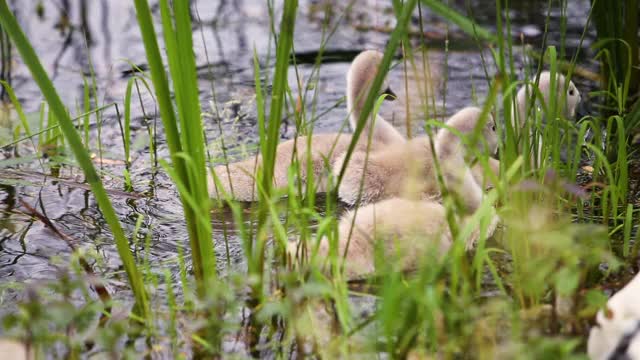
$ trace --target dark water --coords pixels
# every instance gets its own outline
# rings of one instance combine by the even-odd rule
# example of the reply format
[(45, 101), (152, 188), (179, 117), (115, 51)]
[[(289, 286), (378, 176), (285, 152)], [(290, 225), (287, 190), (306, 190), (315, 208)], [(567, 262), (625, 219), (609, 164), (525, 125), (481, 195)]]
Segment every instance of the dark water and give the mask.
[[(40, 221), (31, 217), (19, 201), (24, 201), (44, 213), (63, 232), (71, 236), (75, 246), (97, 253), (103, 260), (96, 265), (96, 271), (110, 281), (109, 288), (123, 290), (119, 257), (107, 227), (77, 168), (63, 165), (57, 177), (51, 175), (51, 164), (27, 159), (9, 169), (0, 169), (0, 284), (29, 283), (55, 278), (59, 264), (63, 267), (70, 253), (69, 246)], [(127, 83), (131, 77), (129, 62), (146, 68), (145, 56), (132, 2), (124, 0), (42, 2), (43, 10), (39, 15), (37, 0), (13, 1), (19, 20), (72, 114), (80, 114), (85, 90), (83, 76), (89, 80), (94, 73), (98, 92), (92, 96), (100, 105), (117, 102), (121, 113)], [(220, 159), (222, 137), (233, 159), (254, 151), (257, 139), (253, 62), (253, 51), (258, 54), (264, 76), (272, 73), (273, 51), (269, 35), (270, 23), (266, 1), (193, 1), (194, 42), (207, 137), (212, 158)], [(148, 126), (157, 125), (158, 158), (168, 158), (162, 128), (152, 99), (144, 94), (142, 104), (135, 98), (132, 105), (132, 139), (131, 174), (135, 197), (123, 194), (123, 146), (115, 109), (110, 107), (102, 112), (102, 125), (96, 126), (96, 117), (92, 115), (91, 146), (94, 153), (102, 152), (102, 171), (106, 187), (113, 190), (112, 200), (127, 234), (132, 235), (138, 218), (142, 216), (142, 228), (132, 249), (136, 255), (144, 256), (144, 235), (151, 233), (150, 261), (154, 272), (168, 268), (177, 273), (177, 247), (189, 247), (177, 192), (162, 169), (156, 172), (150, 159)], [(323, 114), (315, 124), (316, 132), (339, 131), (346, 118), (345, 104), (339, 102), (344, 95), (345, 77), (351, 57), (360, 50), (371, 48), (383, 49), (389, 37), (387, 30), (395, 24), (387, 1), (358, 1), (345, 17), (342, 1), (333, 1), (333, 15), (329, 15), (329, 24), (338, 28), (325, 47), (333, 60), (321, 66), (318, 78), (309, 80), (314, 66), (303, 61), (320, 49), (326, 1), (300, 1), (294, 44), (300, 62), (297, 73), (291, 66), (288, 80), (294, 92), (298, 89), (297, 76), (318, 91), (316, 104), (307, 101), (308, 111)], [(483, 59), (489, 76), (494, 74), (490, 52), (427, 10), (423, 9), (425, 40), (434, 75), (438, 79), (427, 115), (443, 117), (459, 108), (482, 100), (488, 89)], [(519, 43), (521, 38), (535, 49), (542, 49), (548, 1), (516, 1), (509, 15), (512, 22), (512, 36)], [(547, 44), (561, 46), (559, 31), (562, 18), (566, 16), (567, 35), (565, 41), (567, 59), (576, 53), (589, 9), (589, 0), (571, 0), (565, 15), (559, 8), (551, 8)], [(213, 215), (214, 233), (213, 238), (221, 272), (244, 269), (242, 250), (228, 213)], [(422, 82), (418, 76), (409, 79), (409, 93), (405, 91), (403, 65), (392, 69), (390, 81), (400, 100), (383, 106), (382, 115), (388, 119), (404, 119), (408, 102), (414, 119), (424, 119), (424, 110), (418, 105), (426, 100), (416, 89)], [(35, 129), (42, 96), (19, 58), (14, 57), (11, 82)], [(453, 2), (460, 11), (472, 13), (482, 26), (495, 29), (495, 4), (488, 0), (458, 1)], [(14, 115), (0, 115), (0, 144), (11, 142), (11, 130), (17, 122)], [(593, 30), (589, 30), (579, 58), (581, 65), (591, 68)], [(2, 306), (13, 303), (24, 294), (0, 285)], [(281, 131), (282, 139), (294, 136), (295, 127), (287, 118)], [(525, 65), (521, 48), (516, 48), (516, 70), (521, 71)], [(34, 151), (27, 141), (16, 148), (24, 156)], [(0, 159), (11, 159), (14, 149), (4, 148)], [(419, 32), (419, 14), (415, 13), (412, 31)], [(159, 10), (154, 6), (154, 19), (159, 29)], [(423, 39), (414, 35), (413, 42), (417, 50)], [(578, 81), (578, 87), (585, 89), (593, 84)], [(420, 121), (414, 121), (414, 132), (421, 128)], [(275, 12), (280, 14), (281, 2), (276, 1)], [(230, 236), (223, 236), (225, 226)]]

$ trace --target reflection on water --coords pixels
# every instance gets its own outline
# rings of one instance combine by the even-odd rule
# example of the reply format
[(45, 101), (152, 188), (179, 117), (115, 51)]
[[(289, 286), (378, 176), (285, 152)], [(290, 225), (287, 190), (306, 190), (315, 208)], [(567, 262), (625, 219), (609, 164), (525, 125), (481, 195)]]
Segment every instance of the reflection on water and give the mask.
[[(122, 104), (127, 83), (132, 75), (130, 63), (146, 69), (146, 61), (132, 1), (124, 0), (42, 2), (38, 0), (14, 1), (14, 8), (23, 27), (64, 100), (74, 114), (82, 113), (86, 77), (92, 99), (92, 107), (113, 102)], [(14, 172), (0, 174), (0, 277), (3, 282), (22, 282), (55, 277), (58, 262), (51, 259), (69, 257), (69, 246), (21, 207), (18, 198), (47, 215), (59, 229), (73, 238), (78, 246), (98, 253), (105, 260), (96, 264), (98, 273), (110, 279), (121, 269), (116, 250), (105, 223), (78, 169), (66, 166), (61, 167), (60, 179), (44, 175), (51, 172), (32, 159), (20, 164)], [(255, 148), (257, 141), (253, 64), (253, 51), (257, 53), (265, 74), (270, 72), (271, 56), (268, 10), (264, 1), (192, 1), (194, 48), (198, 69), (202, 102), (207, 113), (204, 119), (212, 159), (221, 157), (221, 137), (231, 156), (239, 157)], [(132, 237), (137, 220), (142, 217), (142, 228), (130, 245), (137, 256), (144, 256), (145, 237), (151, 233), (150, 261), (158, 272), (167, 267), (177, 274), (177, 247), (188, 247), (181, 207), (176, 190), (165, 173), (154, 168), (149, 152), (149, 126), (158, 126), (157, 152), (160, 159), (168, 157), (160, 122), (154, 122), (157, 110), (150, 95), (145, 94), (132, 102), (132, 145), (131, 174), (135, 193), (144, 195), (136, 198), (123, 194), (123, 146), (115, 108), (111, 106), (102, 112), (101, 143), (98, 147), (98, 126), (91, 127), (92, 151), (103, 153), (102, 173), (125, 231)], [(313, 113), (322, 115), (314, 124), (317, 132), (338, 131), (347, 117), (344, 102), (345, 76), (351, 57), (362, 49), (383, 47), (388, 39), (387, 30), (394, 25), (388, 2), (361, 0), (345, 16), (342, 2), (333, 1), (333, 10), (329, 15), (323, 1), (307, 0), (300, 3), (294, 43), (295, 51), (300, 54), (318, 52), (323, 36), (323, 23), (326, 16), (337, 30), (324, 47), (329, 51), (347, 55), (322, 65), (319, 75), (312, 80), (313, 64), (300, 63), (297, 73), (291, 66), (290, 85), (295, 92), (298, 88), (297, 77), (318, 92), (318, 101), (313, 106)], [(419, 91), (425, 81), (422, 73), (410, 70), (409, 85), (405, 85), (403, 63), (392, 70), (390, 80), (400, 99), (382, 109), (383, 116), (402, 128), (407, 102), (411, 105), (411, 118), (423, 119), (425, 114), (441, 117), (482, 98), (488, 87), (483, 64), (490, 59), (489, 53), (453, 26), (423, 9), (424, 36), (414, 37), (416, 49), (424, 38), (433, 67), (429, 72), (442, 83), (427, 91)], [(512, 22), (512, 35), (518, 42), (521, 37), (536, 48), (541, 48), (548, 1), (535, 1), (516, 1), (508, 15)], [(220, 271), (244, 269), (242, 252), (230, 214), (223, 211), (213, 215), (214, 240)], [(559, 29), (562, 21), (567, 23), (566, 54), (570, 58), (575, 52), (589, 8), (588, 0), (570, 1), (566, 14), (555, 8), (551, 10), (549, 29)], [(42, 96), (19, 59), (15, 59), (11, 81), (27, 113), (38, 114)], [(493, 0), (458, 1), (454, 4), (463, 12), (472, 14), (484, 26), (494, 29), (495, 19)], [(284, 139), (295, 135), (294, 125), (285, 119), (281, 134)], [(546, 43), (560, 45), (557, 33), (550, 32)], [(13, 124), (2, 120), (2, 133), (10, 134)], [(32, 145), (25, 143), (17, 148), (23, 154), (29, 154)], [(8, 291), (4, 299), (9, 303), (21, 294)], [(417, 12), (413, 24), (413, 34), (421, 30)], [(13, 149), (3, 149), (2, 160), (13, 156)], [(523, 69), (522, 55), (516, 54), (516, 68)], [(153, 4), (155, 22), (159, 24), (159, 8)], [(583, 48), (581, 59), (589, 58), (589, 49)], [(420, 121), (414, 121), (414, 131), (421, 131)], [(37, 127), (38, 115), (28, 118)], [(491, 76), (495, 70), (489, 64), (486, 70)], [(446, 53), (444, 38), (450, 30)], [(276, 14), (282, 6), (276, 0)], [(91, 76), (96, 80), (94, 94)], [(94, 125), (98, 118), (92, 115), (91, 120)], [(415, 105), (430, 104), (428, 109)]]

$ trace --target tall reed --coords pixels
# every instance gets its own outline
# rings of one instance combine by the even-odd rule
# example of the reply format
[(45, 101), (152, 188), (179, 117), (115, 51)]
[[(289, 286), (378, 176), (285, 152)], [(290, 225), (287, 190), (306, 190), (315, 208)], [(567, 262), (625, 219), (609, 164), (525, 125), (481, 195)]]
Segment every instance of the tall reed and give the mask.
[(172, 160), (172, 168), (167, 168), (179, 190), (185, 214), (191, 247), (194, 271), (198, 294), (203, 297), (216, 278), (215, 258), (211, 237), (211, 226), (209, 218), (209, 206), (201, 116), (191, 34), (191, 22), (188, 2), (174, 2), (172, 9), (166, 0), (160, 1), (160, 5), (165, 43), (170, 72), (176, 96), (177, 114), (174, 110), (167, 77), (158, 44), (149, 6), (146, 0), (135, 0), (136, 12), (143, 39), (161, 118), (165, 129), (165, 133)]
[(246, 247), (248, 251), (249, 274), (257, 278), (256, 284), (252, 286), (252, 301), (256, 301), (255, 305), (262, 300), (265, 247), (269, 230), (267, 223), (269, 212), (268, 204), (272, 201), (272, 187), (275, 163), (276, 149), (279, 142), (279, 132), (285, 101), (288, 84), (288, 71), (290, 52), (292, 48), (297, 5), (298, 0), (285, 0), (276, 50), (276, 58), (268, 123), (265, 115), (266, 109), (259, 109), (259, 115), (258, 119), (260, 139), (260, 150), (262, 158), (262, 168), (258, 170), (258, 197), (260, 204), (257, 216), (258, 222), (255, 240)]
[[(192, 29), (190, 3), (185, 1), (175, 1), (170, 5), (168, 0), (160, 0), (159, 5), (170, 77), (175, 96), (175, 110), (170, 90), (169, 83), (157, 40), (152, 18), (152, 13), (147, 0), (136, 0), (135, 5), (138, 22), (143, 39), (152, 82), (171, 157), (171, 163), (160, 161), (171, 177), (179, 192), (183, 208), (189, 239), (197, 295), (201, 304), (206, 304), (217, 296), (218, 281), (215, 255), (213, 248), (207, 170), (205, 162), (206, 155), (202, 119), (202, 111), (199, 96), (195, 59), (193, 51)], [(220, 354), (222, 321), (206, 321), (200, 330), (192, 336), (195, 341), (194, 353), (198, 356), (209, 354)], [(216, 306), (204, 308), (204, 317), (221, 318), (223, 309)]]
[[(594, 46), (601, 50), (598, 55), (601, 65), (601, 73), (604, 98), (603, 115), (623, 115), (632, 109), (638, 114), (640, 90), (640, 39), (638, 35), (638, 30), (640, 15), (638, 8), (639, 4), (638, 0), (624, 0), (611, 2), (598, 0), (591, 0), (598, 41)], [(610, 130), (613, 146), (607, 149), (607, 156), (610, 161), (617, 161), (616, 145), (619, 127), (614, 123)], [(628, 135), (632, 129), (637, 133), (640, 122), (634, 115), (624, 127)], [(623, 139), (625, 145), (629, 143), (631, 138)]]

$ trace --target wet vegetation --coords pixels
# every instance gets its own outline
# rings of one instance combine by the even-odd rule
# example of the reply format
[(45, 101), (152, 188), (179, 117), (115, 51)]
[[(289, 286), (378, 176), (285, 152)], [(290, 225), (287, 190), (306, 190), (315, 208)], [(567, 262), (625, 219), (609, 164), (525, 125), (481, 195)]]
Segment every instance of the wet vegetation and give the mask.
[[(598, 309), (640, 269), (639, 160), (636, 143), (640, 133), (638, 1), (479, 1), (395, 0), (391, 2), (339, 1), (227, 2), (203, 5), (197, 1), (135, 0), (128, 21), (134, 35), (124, 32), (123, 48), (139, 53), (118, 60), (116, 80), (105, 78), (105, 60), (91, 48), (107, 37), (91, 30), (86, 2), (78, 1), (79, 21), (67, 4), (58, 9), (38, 1), (10, 4), (0, 0), (2, 107), (0, 115), (0, 308), (2, 337), (24, 345), (38, 358), (136, 357), (273, 358), (384, 356), (395, 358), (586, 358), (586, 337)], [(488, 154), (475, 154), (492, 186), (465, 227), (452, 215), (464, 212), (455, 194), (443, 194), (454, 243), (444, 257), (424, 255), (418, 267), (407, 272), (393, 256), (378, 255), (375, 273), (365, 279), (347, 279), (342, 268), (342, 255), (334, 249), (327, 257), (318, 254), (319, 238), (336, 245), (339, 221), (346, 211), (336, 194), (349, 161), (332, 173), (325, 196), (315, 193), (313, 175), (300, 187), (303, 162), (291, 159), (288, 188), (273, 187), (277, 145), (284, 140), (330, 131), (349, 132), (342, 88), (349, 61), (365, 48), (377, 48), (385, 53), (345, 155), (350, 158), (371, 114), (382, 113), (409, 137), (435, 132), (452, 113), (473, 104), (496, 116), (500, 172), (491, 173)], [(524, 147), (511, 120), (519, 87), (538, 83), (541, 70), (550, 70), (552, 82), (563, 74), (578, 85), (586, 110), (571, 120), (563, 112), (564, 99), (532, 92), (524, 132), (536, 134)], [(263, 161), (256, 175), (258, 202), (236, 203), (232, 192), (212, 201), (206, 179), (221, 180), (213, 168), (258, 153)], [(52, 61), (41, 54), (44, 42), (34, 24), (52, 19), (83, 69), (66, 71), (64, 51)], [(495, 213), (502, 221), (494, 237), (481, 236), (473, 250), (466, 253), (463, 241), (474, 225), (485, 228)], [(400, 100), (391, 112), (379, 97), (387, 75)], [(224, 55), (224, 43), (238, 42), (238, 49)]]

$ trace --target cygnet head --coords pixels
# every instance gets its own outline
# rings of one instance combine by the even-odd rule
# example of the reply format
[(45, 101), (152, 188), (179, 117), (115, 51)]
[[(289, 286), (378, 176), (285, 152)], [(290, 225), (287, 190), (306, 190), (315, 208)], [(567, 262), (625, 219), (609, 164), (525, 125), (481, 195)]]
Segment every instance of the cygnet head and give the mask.
[[(375, 50), (367, 50), (360, 53), (353, 61), (347, 74), (347, 104), (349, 111), (359, 111), (363, 106), (368, 95), (368, 91), (373, 83), (373, 81), (381, 64), (383, 56), (382, 52)], [(385, 94), (392, 95), (386, 100), (394, 100), (395, 95), (391, 90), (385, 78), (380, 95)]]
[[(574, 118), (576, 114), (576, 110), (581, 100), (581, 94), (575, 85), (571, 80), (567, 86), (565, 77), (562, 74), (556, 73), (556, 90), (554, 94), (558, 100), (558, 106), (565, 118), (570, 119)], [(519, 109), (520, 123), (524, 124), (525, 113), (528, 109), (526, 108), (527, 92), (530, 99), (536, 95), (532, 92), (531, 88), (527, 86), (523, 86), (519, 91), (517, 95), (517, 101)], [(546, 104), (549, 105), (550, 94), (553, 92), (551, 88), (551, 72), (545, 71), (540, 74), (538, 86)], [(565, 104), (560, 103), (565, 98)]]
[[(557, 99), (561, 101), (566, 95), (566, 100), (565, 105), (562, 110), (564, 111), (564, 116), (569, 119), (573, 118), (575, 115), (577, 107), (581, 100), (581, 94), (572, 81), (570, 81), (567, 87), (565, 77), (561, 74), (556, 74), (556, 91)], [(551, 92), (550, 85), (551, 87), (551, 73), (547, 71), (540, 73), (539, 88), (544, 97), (547, 104), (549, 103), (549, 95)], [(562, 95), (564, 91), (566, 94)]]
[[(478, 145), (480, 153), (485, 153), (488, 151), (489, 155), (493, 155), (496, 153), (498, 146), (498, 137), (496, 130), (495, 121), (491, 114), (487, 114), (485, 118), (482, 117), (482, 109), (475, 107), (466, 107), (455, 114), (447, 121), (447, 125), (458, 130), (464, 135), (468, 135), (472, 134), (477, 125), (480, 120), (484, 120), (484, 125), (481, 129), (481, 133), (478, 138), (481, 139)], [(483, 147), (486, 141), (487, 148)]]

